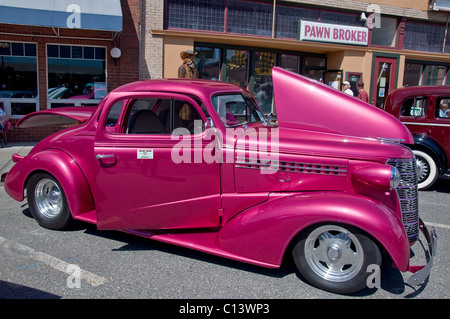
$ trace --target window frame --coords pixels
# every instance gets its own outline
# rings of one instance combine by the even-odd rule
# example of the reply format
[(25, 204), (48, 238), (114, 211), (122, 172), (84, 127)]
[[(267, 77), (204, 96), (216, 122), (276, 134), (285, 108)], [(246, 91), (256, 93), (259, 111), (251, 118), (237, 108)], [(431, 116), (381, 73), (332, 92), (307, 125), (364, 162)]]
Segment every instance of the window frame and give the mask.
[[(20, 98), (12, 97), (0, 97), (0, 101), (3, 107), (4, 111), (10, 119), (19, 119), (25, 116), (30, 113), (22, 114), (13, 114), (14, 104), (19, 103), (32, 104), (36, 105), (34, 109), (31, 113), (39, 110), (39, 69), (39, 61), (38, 57), (39, 55), (38, 42), (26, 41), (2, 40), (0, 38), (0, 43), (9, 43), (9, 54), (4, 54), (0, 55), (0, 61), (2, 56), (16, 57), (33, 58), (35, 59), (36, 89), (36, 93), (34, 97), (24, 97)], [(23, 50), (23, 55), (13, 55), (13, 44), (22, 44)], [(27, 54), (27, 45), (34, 45), (34, 55)], [(20, 90), (10, 90), (13, 91), (22, 91)]]
[[(432, 61), (410, 60), (406, 60), (405, 63), (404, 76), (407, 69), (406, 64), (416, 65), (420, 65), (421, 67), (419, 81), (419, 83), (410, 86), (419, 86), (442, 85), (446, 85), (450, 84), (450, 63), (436, 62)], [(441, 83), (430, 83), (429, 79), (427, 75), (431, 67), (446, 67), (445, 75)], [(405, 85), (404, 81), (402, 85)]]
[[(206, 129), (207, 118), (194, 98), (182, 94), (163, 92), (152, 93), (147, 94), (126, 94), (111, 101), (104, 111), (105, 113), (104, 118), (100, 118), (100, 124), (108, 138), (131, 139), (150, 138), (148, 137), (159, 139), (171, 139), (167, 137), (171, 136), (175, 130), (172, 125), (172, 118), (170, 120), (170, 131), (163, 134), (144, 134), (130, 134), (127, 132), (133, 104), (138, 100), (156, 100), (161, 99), (170, 100), (170, 111), (169, 115), (173, 117), (173, 101), (180, 100), (190, 104), (196, 111), (202, 122), (202, 131), (195, 131), (189, 135), (179, 134), (175, 134), (178, 135), (189, 136), (193, 137), (204, 134)], [(114, 107), (118, 102), (122, 102), (122, 108), (118, 117), (115, 121), (116, 132), (112, 132), (108, 127), (113, 127), (108, 125), (110, 118), (109, 116)], [(151, 110), (155, 112), (160, 105), (157, 101), (153, 106)]]

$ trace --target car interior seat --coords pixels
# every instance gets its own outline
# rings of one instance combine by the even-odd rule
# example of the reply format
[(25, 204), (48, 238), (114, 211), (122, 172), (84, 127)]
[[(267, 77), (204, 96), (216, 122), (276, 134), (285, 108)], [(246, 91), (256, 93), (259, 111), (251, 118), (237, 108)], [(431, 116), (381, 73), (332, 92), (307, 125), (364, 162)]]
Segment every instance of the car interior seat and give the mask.
[(150, 110), (143, 109), (136, 112), (130, 120), (128, 134), (166, 134), (167, 132), (166, 128), (165, 128), (160, 119), (154, 112)]

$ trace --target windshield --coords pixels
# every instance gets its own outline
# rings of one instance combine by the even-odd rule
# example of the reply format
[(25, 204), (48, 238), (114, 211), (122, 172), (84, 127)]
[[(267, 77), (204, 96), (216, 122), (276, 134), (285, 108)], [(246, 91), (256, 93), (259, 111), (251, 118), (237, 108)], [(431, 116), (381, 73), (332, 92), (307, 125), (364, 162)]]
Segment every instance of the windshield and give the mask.
[(266, 120), (263, 114), (252, 97), (239, 94), (228, 94), (226, 95), (219, 95), (213, 96), (212, 100), (215, 110), (226, 127), (231, 127), (249, 123), (260, 122)]

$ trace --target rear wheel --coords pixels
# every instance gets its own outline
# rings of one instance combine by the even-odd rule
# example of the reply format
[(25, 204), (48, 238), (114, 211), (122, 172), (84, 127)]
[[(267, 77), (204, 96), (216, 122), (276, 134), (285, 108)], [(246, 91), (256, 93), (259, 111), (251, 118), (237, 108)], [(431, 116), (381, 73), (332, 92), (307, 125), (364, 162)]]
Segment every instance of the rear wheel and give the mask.
[(46, 173), (39, 173), (30, 177), (27, 187), (27, 198), (30, 211), (37, 222), (43, 227), (57, 230), (65, 228), (71, 223), (72, 218), (66, 196), (59, 182), (52, 176)]
[(425, 152), (418, 150), (412, 150), (416, 157), (418, 168), (418, 189), (426, 189), (432, 186), (436, 180), (438, 176), (438, 167), (435, 160), (430, 155)]
[(361, 290), (367, 287), (367, 278), (371, 274), (368, 270), (368, 265), (381, 265), (381, 254), (377, 245), (369, 236), (355, 228), (343, 225), (327, 224), (309, 228), (299, 236), (293, 247), (293, 255), (296, 266), (303, 277), (316, 287), (336, 293), (345, 294), (350, 294)]

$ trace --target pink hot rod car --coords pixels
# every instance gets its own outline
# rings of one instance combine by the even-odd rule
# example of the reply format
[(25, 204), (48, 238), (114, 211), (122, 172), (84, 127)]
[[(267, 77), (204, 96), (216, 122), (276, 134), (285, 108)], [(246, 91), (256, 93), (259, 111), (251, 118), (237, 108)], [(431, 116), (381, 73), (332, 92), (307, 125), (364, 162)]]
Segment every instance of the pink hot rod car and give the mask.
[[(380, 265), (382, 252), (388, 252), (396, 269), (413, 272), (407, 283), (420, 284), (429, 276), (436, 240), (434, 229), (428, 229), (418, 217), (416, 164), (413, 152), (399, 142), (414, 143), (411, 133), (393, 116), (331, 88), (280, 68), (273, 68), (274, 101), (277, 112), (277, 122), (267, 119), (252, 96), (245, 90), (227, 83), (199, 80), (161, 79), (128, 84), (109, 93), (96, 108), (74, 108), (47, 110), (28, 115), (18, 122), (19, 127), (74, 121), (81, 124), (54, 134), (38, 143), (26, 157), (13, 155), (15, 166), (3, 178), (8, 195), (21, 202), (27, 194), (30, 211), (39, 224), (50, 229), (63, 229), (74, 219), (96, 224), (99, 229), (114, 229), (265, 267), (278, 268), (286, 254), (291, 254), (301, 275), (313, 285), (337, 293), (352, 293), (367, 287), (371, 267)], [(410, 266), (410, 246), (418, 240), (420, 230), (428, 242), (429, 258), (425, 266)]]

